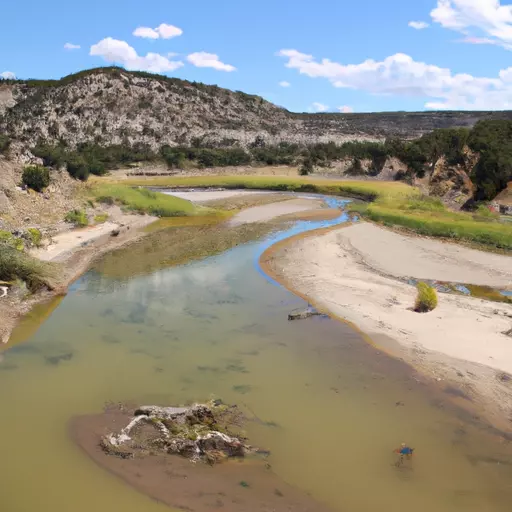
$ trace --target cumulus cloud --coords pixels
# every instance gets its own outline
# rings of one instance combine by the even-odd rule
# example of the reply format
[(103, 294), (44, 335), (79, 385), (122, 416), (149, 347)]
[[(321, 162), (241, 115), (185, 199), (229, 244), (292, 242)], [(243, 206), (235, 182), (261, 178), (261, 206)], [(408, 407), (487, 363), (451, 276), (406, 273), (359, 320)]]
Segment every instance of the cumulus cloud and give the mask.
[(163, 23), (156, 28), (144, 27), (139, 27), (134, 30), (133, 35), (137, 37), (145, 38), (150, 39), (168, 39), (179, 36), (183, 35), (183, 30), (175, 26)]
[(410, 21), (408, 24), (408, 26), (417, 30), (421, 30), (425, 29), (429, 27), (429, 24), (425, 22), (421, 21)]
[(337, 110), (342, 113), (353, 113), (354, 111), (353, 107), (345, 105), (343, 106), (341, 106), (337, 107)]
[(390, 56), (381, 61), (367, 60), (358, 64), (341, 64), (328, 59), (316, 60), (313, 56), (294, 50), (282, 50), (277, 54), (287, 59), (286, 67), (298, 70), (302, 74), (315, 78), (324, 78), (330, 81), (334, 87), (355, 89), (377, 94), (430, 98), (425, 107), (436, 109), (484, 109), (500, 110), (512, 108), (512, 68), (502, 70), (496, 77), (477, 77), (463, 73), (453, 73), (449, 69), (413, 60), (410, 56), (401, 53)]
[(5, 71), (1, 73), (0, 74), (0, 78), (5, 79), (16, 79), (16, 74), (10, 71)]
[(187, 60), (192, 64), (197, 67), (208, 68), (212, 68), (221, 71), (231, 72), (237, 69), (233, 66), (220, 61), (218, 55), (205, 52), (196, 52), (188, 55)]
[(280, 83), (279, 81), (279, 86), (283, 87), (287, 88), (285, 87), (289, 87), (292, 85), (289, 82), (285, 81), (281, 81)]
[(82, 48), (80, 47), (82, 46), (71, 43), (68, 42), (64, 44), (64, 49), (69, 50), (74, 50)]
[(138, 70), (156, 73), (168, 72), (176, 70), (184, 65), (182, 61), (171, 61), (168, 57), (155, 53), (148, 53), (144, 56), (139, 56), (134, 48), (124, 41), (115, 39), (108, 37), (91, 46), (89, 55), (102, 57), (106, 62), (120, 64), (129, 70)]
[(313, 102), (309, 109), (310, 111), (315, 112), (325, 112), (329, 110), (329, 107), (326, 105), (319, 102)]
[(464, 42), (475, 44), (492, 44), (499, 45), (512, 51), (512, 4), (502, 5), (501, 0), (437, 0), (437, 5), (430, 13), (433, 21), (445, 28), (459, 32), (467, 36)]

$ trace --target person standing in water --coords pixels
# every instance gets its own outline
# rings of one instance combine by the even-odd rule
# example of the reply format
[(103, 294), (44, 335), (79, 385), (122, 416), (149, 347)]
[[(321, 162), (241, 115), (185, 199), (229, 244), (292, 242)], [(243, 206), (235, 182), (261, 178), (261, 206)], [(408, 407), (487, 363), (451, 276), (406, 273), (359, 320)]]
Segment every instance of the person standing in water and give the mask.
[(396, 466), (398, 467), (402, 465), (406, 459), (411, 460), (414, 450), (415, 449), (408, 446), (404, 443), (402, 443), (400, 447), (393, 451), (399, 455), (398, 461), (397, 459)]

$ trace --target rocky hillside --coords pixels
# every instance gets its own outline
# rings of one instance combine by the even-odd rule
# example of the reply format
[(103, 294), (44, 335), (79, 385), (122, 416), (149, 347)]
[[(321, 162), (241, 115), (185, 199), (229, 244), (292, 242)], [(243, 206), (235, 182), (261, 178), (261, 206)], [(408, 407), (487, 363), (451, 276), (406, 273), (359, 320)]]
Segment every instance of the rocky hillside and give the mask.
[(116, 68), (100, 68), (78, 73), (56, 81), (31, 80), (27, 81), (0, 80), (0, 132), (17, 142), (13, 147), (26, 148), (43, 139), (50, 143), (64, 142), (71, 147), (83, 142), (93, 142), (102, 145), (143, 143), (155, 150), (164, 145), (188, 145), (199, 139), (202, 146), (229, 146), (237, 142), (243, 146), (253, 143), (257, 137), (269, 144), (285, 141), (306, 144), (329, 141), (342, 142), (350, 140), (381, 140), (388, 136), (397, 136), (410, 139), (437, 128), (460, 126), (472, 126), (480, 119), (512, 119), (512, 112), (443, 112), (421, 113), (335, 114), (293, 114), (258, 97), (202, 84), (138, 72), (129, 72)]

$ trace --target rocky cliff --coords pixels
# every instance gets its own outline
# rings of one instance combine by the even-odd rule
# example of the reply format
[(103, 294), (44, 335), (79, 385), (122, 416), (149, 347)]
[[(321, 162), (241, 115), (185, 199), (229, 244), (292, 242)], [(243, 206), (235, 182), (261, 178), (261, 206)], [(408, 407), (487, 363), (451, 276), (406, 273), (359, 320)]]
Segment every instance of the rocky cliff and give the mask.
[(82, 142), (95, 142), (102, 145), (143, 143), (156, 150), (163, 145), (189, 144), (200, 138), (202, 145), (249, 145), (258, 138), (270, 144), (286, 141), (308, 144), (322, 141), (381, 140), (389, 136), (415, 138), (438, 127), (473, 126), (479, 119), (512, 119), (512, 112), (451, 112), (351, 114), (295, 114), (271, 104), (260, 97), (207, 85), (138, 72), (129, 72), (116, 68), (100, 68), (78, 73), (59, 80), (0, 81), (0, 132), (19, 142), (16, 146), (28, 148), (41, 138), (52, 143), (61, 141), (73, 147)]

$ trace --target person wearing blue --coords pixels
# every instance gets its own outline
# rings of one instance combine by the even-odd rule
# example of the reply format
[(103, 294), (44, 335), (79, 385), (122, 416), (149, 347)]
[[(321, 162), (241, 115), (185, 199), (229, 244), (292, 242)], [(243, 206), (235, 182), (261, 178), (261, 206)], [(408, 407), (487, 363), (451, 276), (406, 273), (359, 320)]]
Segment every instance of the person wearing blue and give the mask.
[(402, 465), (405, 459), (411, 460), (412, 456), (415, 449), (408, 446), (404, 443), (402, 443), (400, 447), (394, 450), (399, 456), (396, 465), (398, 467)]

